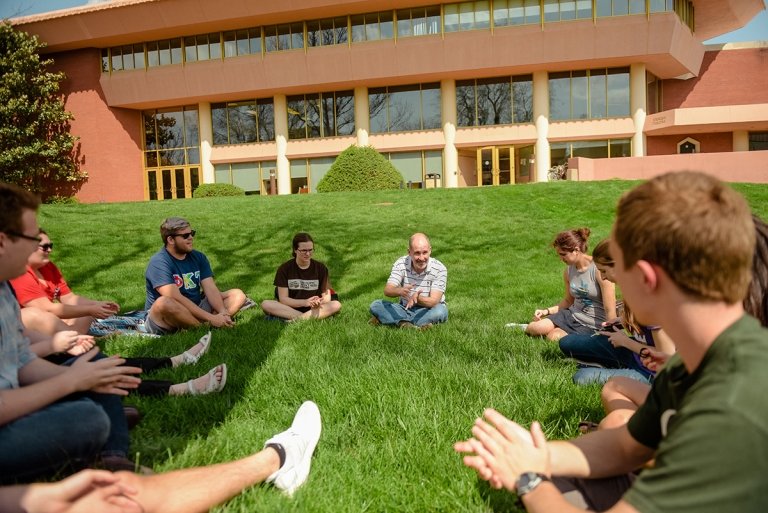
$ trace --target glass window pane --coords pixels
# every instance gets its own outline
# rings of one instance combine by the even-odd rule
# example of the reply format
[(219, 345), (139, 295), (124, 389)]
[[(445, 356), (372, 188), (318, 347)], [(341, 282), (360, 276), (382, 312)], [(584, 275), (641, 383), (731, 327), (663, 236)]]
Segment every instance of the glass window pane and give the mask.
[(388, 11), (379, 13), (379, 21), (380, 39), (391, 39), (394, 37), (393, 30), (393, 15), (392, 11)]
[(495, 0), (493, 3), (493, 18), (494, 26), (498, 27), (505, 26), (509, 25), (509, 11), (508, 7), (507, 0)]
[(171, 64), (182, 64), (182, 49), (181, 38), (176, 38), (171, 40), (170, 41), (170, 52)]
[(388, 132), (387, 111), (388, 95), (385, 88), (371, 88), (369, 91), (369, 120), (371, 133), (384, 133)]
[(354, 91), (342, 91), (335, 94), (336, 133), (339, 136), (355, 134), (354, 109)]
[(221, 33), (212, 33), (208, 35), (209, 47), (209, 51), (210, 59), (221, 59)]
[(248, 143), (257, 141), (256, 110), (256, 105), (248, 103), (230, 103), (227, 108), (229, 132), (229, 140), (231, 144), (238, 143)]
[(167, 65), (171, 64), (170, 41), (159, 41), (158, 44), (159, 47), (160, 65)]
[(303, 23), (295, 23), (291, 25), (291, 49), (299, 49), (304, 47), (304, 34)]
[(215, 183), (231, 183), (230, 168), (230, 164), (214, 164)]
[(537, 24), (541, 22), (541, 10), (540, 5), (538, 0), (524, 0), (525, 22), (527, 24)]
[(613, 158), (623, 157), (627, 157), (631, 156), (631, 143), (629, 139), (618, 139), (610, 141), (610, 157)]
[(194, 148), (187, 148), (187, 164), (200, 164), (200, 157), (199, 146)]
[(320, 158), (308, 159), (310, 170), (310, 188), (311, 192), (316, 192), (316, 186), (325, 175), (335, 161), (335, 157), (324, 157)]
[(364, 15), (358, 15), (354, 16), (351, 16), (350, 21), (351, 19), (352, 42), (360, 42), (365, 41), (366, 34), (365, 19)]
[[(326, 20), (320, 21), (317, 20), (306, 22), (307, 38), (307, 47), (318, 47), (323, 45), (324, 34), (330, 34), (330, 37), (325, 44), (332, 44), (332, 20)], [(324, 27), (325, 31), (321, 28)]]
[(193, 62), (197, 61), (197, 52), (196, 39), (194, 36), (184, 38), (184, 44), (185, 58), (186, 62)]
[(158, 184), (157, 181), (157, 171), (151, 171), (147, 173), (147, 181), (149, 193), (149, 200), (158, 200), (157, 188)]
[(118, 71), (123, 70), (123, 63), (122, 59), (121, 48), (117, 47), (111, 49), (111, 67), (113, 71)]
[(307, 138), (306, 129), (304, 98), (303, 96), (293, 96), (287, 98), (288, 127), (289, 139), (303, 139)]
[(124, 46), (121, 50), (123, 57), (123, 66), (125, 70), (134, 69), (135, 66), (134, 63), (133, 46)]
[(474, 29), (485, 29), (490, 28), (490, 6), (487, 0), (482, 1), (474, 2), (474, 12), (475, 18)]
[(290, 161), (290, 174), (291, 178), (301, 178), (307, 176), (307, 163), (306, 159), (295, 159)]
[(442, 124), (441, 109), (441, 92), (439, 83), (433, 84), (422, 84), (422, 125), (423, 129), (436, 129), (441, 128)]
[(628, 14), (629, 10), (628, 4), (629, 0), (613, 0), (613, 15), (624, 15)]
[(550, 150), (551, 166), (560, 165), (566, 163), (570, 155), (570, 144), (562, 142), (554, 142), (550, 144)]
[(544, 0), (544, 19), (545, 23), (550, 22), (555, 22), (560, 20), (559, 0)]
[(199, 147), (199, 135), (198, 112), (196, 108), (192, 109), (186, 108), (184, 112), (185, 140), (185, 146), (192, 146)]
[(474, 80), (456, 81), (457, 124), (464, 127), (476, 125), (475, 110), (475, 85)]
[[(426, 8), (426, 25), (428, 34), (441, 34), (441, 23), (440, 6), (433, 6)], [(415, 35), (421, 35), (419, 33), (415, 31)]]
[(444, 30), (447, 34), (447, 32), (454, 32), (459, 30), (459, 4), (450, 4), (444, 6)]
[[(237, 55), (238, 48), (237, 33), (232, 31), (224, 33), (224, 49), (226, 58), (233, 57)], [(247, 38), (245, 41), (245, 48), (247, 48)], [(244, 30), (239, 32), (245, 32)]]
[(609, 69), (607, 85), (608, 93), (608, 117), (624, 117), (629, 116), (629, 100), (630, 96), (629, 85), (629, 71), (625, 68), (619, 69)]
[(106, 48), (101, 50), (101, 68), (102, 72), (108, 72), (110, 68), (110, 64), (109, 49), (106, 49)]
[(279, 25), (277, 28), (277, 38), (278, 50), (282, 51), (287, 50), (291, 48), (290, 27), (289, 25)]
[(146, 167), (155, 167), (158, 165), (158, 161), (157, 152), (155, 151), (150, 151), (145, 153), (145, 163)]
[(390, 154), (390, 160), (392, 164), (402, 175), (405, 182), (420, 183), (423, 181), (422, 168), (422, 157), (421, 152), (409, 152), (405, 153), (394, 153)]
[(175, 184), (175, 188), (176, 198), (180, 199), (186, 197), (185, 190), (185, 182), (184, 169), (183, 168), (174, 170)]
[(278, 51), (277, 26), (273, 26), (264, 28), (265, 39), (265, 50), (268, 52)]
[(348, 42), (348, 28), (347, 21), (348, 21), (346, 17), (334, 18), (335, 44), (342, 44)]
[(608, 17), (612, 15), (611, 4), (612, 0), (596, 0), (596, 17)]
[(592, 0), (578, 0), (576, 5), (577, 11), (577, 17), (580, 19), (588, 19), (592, 18)]
[(513, 108), (514, 110), (513, 123), (524, 123), (533, 121), (533, 85), (531, 76), (527, 75), (526, 76), (514, 77), (512, 82)]
[(442, 178), (443, 172), (443, 158), (442, 151), (425, 151), (425, 175), (437, 175)]
[(397, 18), (397, 33), (398, 37), (408, 37), (413, 35), (413, 28), (411, 20), (411, 10), (400, 10), (396, 12)]
[(572, 71), (571, 88), (571, 119), (587, 119), (589, 114), (588, 101), (588, 80), (586, 71)]
[(391, 132), (417, 130), (421, 129), (420, 116), (420, 92), (417, 86), (403, 86), (401, 87), (389, 88), (389, 123)]
[(325, 93), (321, 95), (320, 104), (320, 115), (322, 126), (322, 133), (323, 137), (329, 137), (336, 136), (335, 123), (334, 94), (332, 93)]
[(491, 125), (508, 124), (512, 122), (511, 103), (511, 82), (509, 77), (478, 80), (476, 92), (477, 96), (477, 125)]
[(156, 149), (155, 116), (153, 111), (143, 113), (144, 129), (144, 148), (148, 150)]
[(274, 104), (272, 98), (258, 100), (257, 108), (258, 139), (260, 142), (269, 141), (275, 141)]
[(365, 15), (365, 37), (367, 41), (371, 41), (380, 39), (380, 35), (378, 19), (378, 13), (371, 13)]
[(231, 166), (232, 180), (232, 184), (242, 188), (247, 192), (259, 191), (260, 181), (261, 183), (258, 163), (254, 162), (247, 163), (233, 163)]
[(473, 2), (463, 2), (459, 4), (459, 30), (469, 30), (473, 29), (475, 24), (474, 15)]
[(650, 12), (661, 12), (665, 11), (665, 0), (650, 0)]
[(317, 138), (322, 136), (320, 105), (320, 98), (318, 94), (313, 95), (306, 95), (305, 99), (306, 119), (307, 132), (309, 138)]
[(183, 113), (180, 111), (170, 111), (156, 114), (158, 148), (179, 148), (184, 146), (183, 125)]
[(549, 76), (549, 92), (550, 120), (563, 120), (570, 119), (570, 73), (566, 72), (552, 73)]
[(606, 74), (605, 70), (590, 70), (590, 117), (594, 119), (603, 118), (607, 117), (606, 94)]
[(147, 44), (147, 61), (148, 67), (152, 67), (159, 66), (159, 48), (157, 42), (151, 42)]
[(525, 17), (524, 0), (509, 0), (509, 25), (520, 25), (525, 24)]
[(645, 0), (630, 0), (630, 14), (645, 14)]
[(608, 158), (608, 141), (604, 140), (599, 141), (578, 141), (572, 143), (572, 157), (581, 157), (597, 159), (598, 158)]
[(213, 142), (214, 145), (228, 144), (227, 112), (226, 105), (222, 103), (211, 105), (212, 120)]
[(576, 18), (576, 0), (560, 0), (560, 20), (571, 20)]

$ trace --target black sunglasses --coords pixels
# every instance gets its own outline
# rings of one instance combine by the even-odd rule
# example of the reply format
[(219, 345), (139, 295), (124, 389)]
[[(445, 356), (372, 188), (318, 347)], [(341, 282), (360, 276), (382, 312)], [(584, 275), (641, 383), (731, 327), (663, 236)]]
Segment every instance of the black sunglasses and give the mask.
[(6, 231), (5, 233), (8, 235), (38, 242), (38, 244), (42, 240), (40, 236), (32, 236), (17, 232), (13, 231)]
[(52, 242), (44, 244), (41, 244), (37, 247), (43, 251), (52, 251), (52, 250), (54, 246)]
[(190, 237), (195, 237), (196, 233), (196, 230), (190, 230), (192, 231), (186, 233), (180, 234), (174, 234), (174, 237), (177, 237), (175, 236), (181, 237), (186, 240), (187, 239)]

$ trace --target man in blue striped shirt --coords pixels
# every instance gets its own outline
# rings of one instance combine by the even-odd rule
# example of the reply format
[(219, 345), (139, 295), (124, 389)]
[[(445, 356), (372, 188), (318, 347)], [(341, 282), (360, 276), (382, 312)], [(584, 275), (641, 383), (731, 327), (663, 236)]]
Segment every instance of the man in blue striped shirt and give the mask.
[(447, 268), (438, 260), (431, 257), (431, 245), (427, 236), (421, 232), (410, 236), (408, 255), (401, 257), (394, 263), (390, 276), (384, 289), (385, 296), (399, 298), (398, 302), (375, 300), (369, 308), (373, 316), (370, 323), (412, 328), (424, 328), (447, 320), (448, 312), (445, 302), (445, 292), (447, 284)]

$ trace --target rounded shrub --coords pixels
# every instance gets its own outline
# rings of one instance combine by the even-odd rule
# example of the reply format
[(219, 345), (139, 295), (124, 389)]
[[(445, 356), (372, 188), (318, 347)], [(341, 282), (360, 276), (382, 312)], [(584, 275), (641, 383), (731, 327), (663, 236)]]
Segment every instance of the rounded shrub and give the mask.
[(219, 183), (213, 183), (211, 184), (203, 184), (196, 188), (193, 194), (194, 198), (212, 197), (235, 196), (245, 196), (245, 191), (241, 188), (231, 184)]
[(71, 205), (80, 203), (76, 197), (72, 196), (53, 195), (45, 198), (44, 203), (48, 204), (57, 205)]
[(397, 170), (384, 156), (371, 146), (358, 147), (353, 145), (342, 152), (336, 159), (326, 174), (317, 185), (317, 192), (354, 191), (366, 191), (396, 189), (400, 187), (403, 177)]

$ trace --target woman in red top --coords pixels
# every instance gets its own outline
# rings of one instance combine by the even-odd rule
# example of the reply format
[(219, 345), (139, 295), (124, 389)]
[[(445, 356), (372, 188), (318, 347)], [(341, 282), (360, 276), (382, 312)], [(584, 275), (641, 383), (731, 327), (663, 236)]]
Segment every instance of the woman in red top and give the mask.
[(110, 301), (97, 301), (74, 294), (65, 281), (60, 271), (50, 259), (53, 244), (47, 234), (41, 230), (40, 235), (41, 240), (36, 251), (32, 253), (28, 259), (27, 272), (23, 275), (10, 281), (21, 308), (22, 321), (27, 328), (50, 335), (67, 330), (74, 330), (81, 334), (86, 334), (93, 320), (105, 318), (118, 313), (120, 307), (117, 303)]

